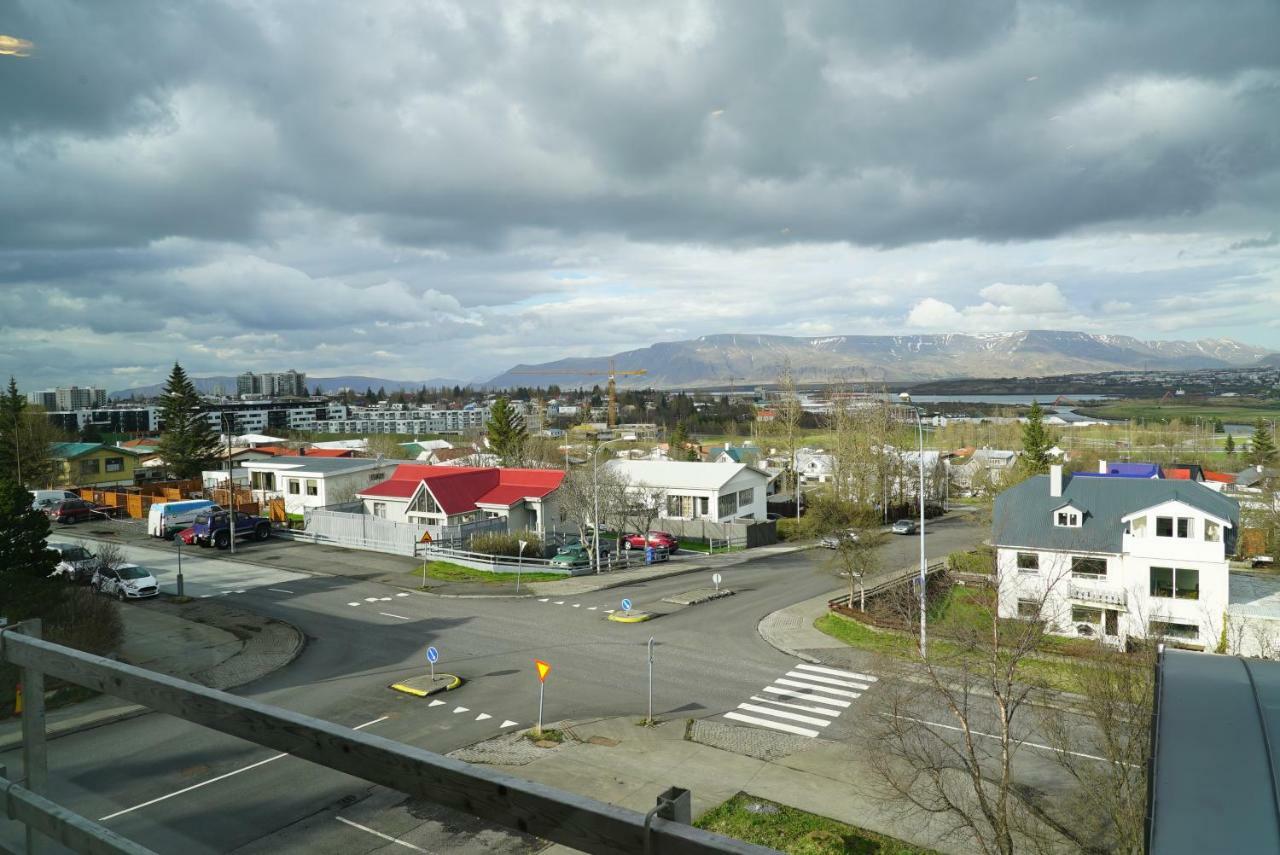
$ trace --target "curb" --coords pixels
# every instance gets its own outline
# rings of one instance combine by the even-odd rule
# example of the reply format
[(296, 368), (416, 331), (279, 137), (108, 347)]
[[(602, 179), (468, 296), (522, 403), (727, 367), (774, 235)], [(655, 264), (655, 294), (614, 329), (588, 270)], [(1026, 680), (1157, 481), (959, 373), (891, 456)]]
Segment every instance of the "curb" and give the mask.
[[(73, 719), (47, 726), (45, 735), (46, 741), (147, 715), (155, 711), (148, 707), (134, 704), (112, 710), (108, 710), (98, 714), (92, 714), (79, 720)], [(24, 743), (20, 732), (10, 737), (0, 737), (0, 754), (21, 748)]]
[(648, 621), (656, 617), (652, 613), (644, 612), (635, 612), (628, 615), (615, 612), (612, 614), (608, 615), (608, 620), (614, 622), (631, 624)]
[(439, 676), (452, 678), (451, 682), (446, 685), (425, 690), (417, 689), (402, 683), (391, 684), (389, 688), (395, 691), (422, 698), (453, 690), (461, 686), (464, 682), (461, 677), (451, 674), (443, 673)]

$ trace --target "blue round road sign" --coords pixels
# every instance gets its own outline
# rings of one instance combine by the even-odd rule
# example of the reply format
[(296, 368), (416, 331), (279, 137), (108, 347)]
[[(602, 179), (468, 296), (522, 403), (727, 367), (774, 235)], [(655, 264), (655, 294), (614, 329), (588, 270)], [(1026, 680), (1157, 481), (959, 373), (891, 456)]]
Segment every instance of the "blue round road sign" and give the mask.
[(437, 649), (433, 646), (428, 647), (426, 654), (428, 661), (433, 664), (438, 661), (439, 655)]
[(621, 603), (622, 607), (624, 611), (630, 611), (632, 606), (632, 601), (628, 598), (624, 598)]

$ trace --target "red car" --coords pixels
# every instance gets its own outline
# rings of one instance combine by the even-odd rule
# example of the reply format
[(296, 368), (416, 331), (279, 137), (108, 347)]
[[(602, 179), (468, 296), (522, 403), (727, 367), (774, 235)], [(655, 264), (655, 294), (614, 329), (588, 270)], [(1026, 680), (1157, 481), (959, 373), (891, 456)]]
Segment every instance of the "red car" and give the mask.
[(47, 510), (47, 514), (52, 522), (63, 524), (71, 524), (86, 520), (100, 520), (114, 516), (119, 510), (81, 499), (67, 499), (53, 505)]
[(187, 527), (173, 536), (175, 541), (180, 540), (183, 545), (192, 545), (196, 544), (196, 537), (194, 527)]
[[(659, 548), (664, 548), (672, 553), (678, 552), (678, 541), (671, 533), (659, 531), (649, 531), (647, 535), (647, 544)], [(643, 549), (646, 545), (646, 536), (636, 533), (622, 536), (624, 549)]]

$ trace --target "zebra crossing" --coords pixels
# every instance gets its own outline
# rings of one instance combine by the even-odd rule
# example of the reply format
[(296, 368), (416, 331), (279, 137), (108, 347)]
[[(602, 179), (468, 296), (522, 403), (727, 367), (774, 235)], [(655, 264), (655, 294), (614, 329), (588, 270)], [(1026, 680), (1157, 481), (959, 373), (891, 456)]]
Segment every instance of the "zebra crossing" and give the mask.
[(733, 710), (722, 715), (724, 719), (805, 737), (816, 738), (866, 691), (878, 680), (874, 676), (801, 662)]

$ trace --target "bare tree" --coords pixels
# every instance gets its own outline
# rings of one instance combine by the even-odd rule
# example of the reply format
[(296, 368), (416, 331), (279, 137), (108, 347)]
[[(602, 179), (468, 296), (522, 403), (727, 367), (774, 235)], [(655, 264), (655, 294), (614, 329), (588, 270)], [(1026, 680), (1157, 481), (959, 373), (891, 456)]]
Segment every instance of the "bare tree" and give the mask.
[(790, 479), (793, 487), (798, 517), (800, 512), (800, 477), (796, 458), (803, 415), (803, 409), (790, 363), (786, 362), (778, 379), (779, 396), (774, 419), (771, 425), (787, 455), (790, 469)]

